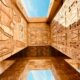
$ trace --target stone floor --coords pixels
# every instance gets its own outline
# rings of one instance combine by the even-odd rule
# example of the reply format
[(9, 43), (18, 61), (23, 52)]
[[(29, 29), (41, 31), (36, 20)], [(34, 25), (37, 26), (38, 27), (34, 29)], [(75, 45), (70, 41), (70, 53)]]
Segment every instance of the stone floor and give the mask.
[[(64, 56), (60, 56), (60, 53), (62, 55), (62, 53), (59, 52), (57, 54), (59, 54), (59, 57), (58, 55), (53, 55), (51, 58), (51, 56), (47, 57), (41, 57), (37, 56), (39, 57), (34, 56), (36, 57), (31, 57), (29, 56), (28, 58), (27, 54), (26, 50), (27, 51), (26, 49), (9, 58), (6, 60), (15, 60), (15, 62), (6, 70), (0, 75), (0, 80), (25, 80), (25, 78), (21, 78), (21, 76), (23, 76), (28, 73), (25, 71), (27, 71), (29, 67), (28, 65), (30, 65), (29, 62), (30, 59), (34, 60), (32, 59), (37, 60), (41, 60), (41, 62), (44, 58), (44, 60), (49, 59), (51, 59), (51, 63), (53, 66), (53, 70), (56, 74), (56, 77), (55, 75), (56, 79), (57, 80), (80, 80), (80, 73), (79, 73), (64, 60), (65, 59), (69, 57), (66, 57), (64, 54)], [(54, 51), (55, 53), (56, 54), (57, 50), (56, 52), (53, 48), (52, 54), (53, 53), (54, 54)], [(47, 63), (49, 63), (48, 61)]]

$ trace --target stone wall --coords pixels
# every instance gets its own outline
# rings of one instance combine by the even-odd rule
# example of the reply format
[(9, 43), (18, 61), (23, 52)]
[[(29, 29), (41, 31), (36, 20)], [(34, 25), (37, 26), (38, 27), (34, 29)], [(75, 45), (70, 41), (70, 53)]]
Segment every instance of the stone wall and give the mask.
[[(27, 46), (27, 38), (25, 34), (26, 34), (27, 29), (27, 25), (26, 21), (23, 16), (20, 12), (16, 5), (15, 6), (15, 2), (16, 1), (12, 2), (14, 0), (0, 0), (0, 60), (2, 60), (2, 57), (3, 57), (3, 60), (5, 58), (12, 55), (20, 50), (26, 46)], [(8, 53), (8, 56), (7, 55)], [(3, 56), (6, 56), (4, 57)]]
[(71, 23), (72, 24), (80, 19), (80, 0), (65, 0), (63, 5), (57, 14), (54, 19), (53, 22), (54, 20), (57, 21), (64, 26), (68, 27)]
[(80, 19), (76, 24), (76, 22), (71, 25), (67, 28), (66, 28), (57, 22), (55, 20), (54, 22), (51, 26), (51, 45), (55, 48), (60, 51), (64, 54), (68, 56), (73, 59), (80, 59)]
[(53, 20), (51, 24), (51, 45), (57, 49), (71, 58), (76, 59), (80, 59), (80, 49), (79, 51), (80, 47), (80, 27), (79, 29), (80, 25), (80, 0), (65, 0), (64, 4), (63, 5)]
[(17, 7), (16, 0), (3, 0), (5, 1), (0, 0), (0, 60), (6, 59), (8, 57), (16, 53), (22, 49), (28, 46), (43, 46), (50, 45), (50, 29), (49, 25), (48, 25), (45, 23), (27, 23), (26, 19), (24, 17), (21, 13), (19, 9)]
[(28, 25), (28, 46), (43, 46), (50, 45), (50, 27), (45, 23), (31, 23), (29, 24)]

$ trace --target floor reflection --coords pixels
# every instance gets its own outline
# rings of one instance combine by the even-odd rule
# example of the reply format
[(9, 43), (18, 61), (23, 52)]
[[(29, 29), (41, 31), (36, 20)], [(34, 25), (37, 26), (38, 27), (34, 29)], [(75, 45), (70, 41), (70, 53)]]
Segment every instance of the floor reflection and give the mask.
[(80, 61), (78, 60), (66, 59), (67, 62), (75, 69), (80, 73)]
[(51, 70), (31, 70), (28, 75), (28, 79), (26, 80), (55, 80), (54, 76)]

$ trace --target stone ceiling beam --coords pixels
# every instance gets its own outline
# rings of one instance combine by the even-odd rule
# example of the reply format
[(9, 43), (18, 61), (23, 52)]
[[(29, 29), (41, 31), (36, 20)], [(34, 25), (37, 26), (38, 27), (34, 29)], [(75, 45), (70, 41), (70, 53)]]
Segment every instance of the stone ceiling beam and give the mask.
[(47, 21), (48, 23), (52, 23), (50, 22), (52, 21), (54, 17), (57, 13), (63, 4), (63, 1), (65, 0), (54, 0), (54, 2), (51, 9), (50, 14)]

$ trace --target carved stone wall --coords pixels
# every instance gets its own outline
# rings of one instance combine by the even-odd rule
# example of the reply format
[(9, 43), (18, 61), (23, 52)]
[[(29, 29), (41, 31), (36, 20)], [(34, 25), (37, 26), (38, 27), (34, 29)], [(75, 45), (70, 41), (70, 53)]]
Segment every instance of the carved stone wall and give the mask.
[(80, 18), (80, 0), (65, 0), (63, 5), (57, 14), (54, 19), (53, 22), (54, 20), (57, 21), (64, 26), (68, 27), (69, 25), (75, 23), (73, 22), (77, 22)]
[(52, 41), (51, 45), (57, 49), (71, 58), (76, 59), (80, 59), (80, 27), (79, 29), (80, 25), (80, 0), (65, 0), (65, 1), (59, 12), (57, 14), (53, 20), (51, 24), (51, 43)]
[(55, 48), (63, 53), (71, 58), (76, 59), (80, 59), (80, 19), (79, 21), (74, 23), (67, 28), (63, 27), (62, 25), (57, 22), (53, 21), (55, 22), (51, 25), (51, 45)]
[(28, 46), (43, 46), (50, 45), (50, 27), (45, 23), (31, 23), (29, 24), (28, 25)]
[(13, 54), (20, 50), (20, 49), (25, 47), (26, 45), (27, 47), (27, 38), (25, 34), (26, 34), (27, 28), (27, 24), (23, 16), (18, 9), (15, 4), (16, 3), (11, 2), (14, 0), (0, 0), (0, 60), (2, 60), (2, 56), (5, 56), (6, 53), (6, 58), (8, 53), (8, 57), (9, 56)]

